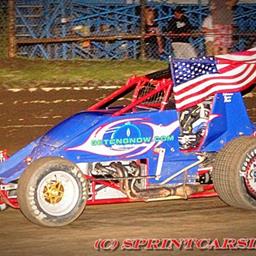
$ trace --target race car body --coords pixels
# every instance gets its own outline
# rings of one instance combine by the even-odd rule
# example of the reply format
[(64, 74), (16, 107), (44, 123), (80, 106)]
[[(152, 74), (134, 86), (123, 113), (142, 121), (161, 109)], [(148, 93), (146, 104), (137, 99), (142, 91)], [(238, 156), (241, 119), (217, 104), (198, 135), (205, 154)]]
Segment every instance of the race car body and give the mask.
[[(191, 103), (186, 95), (183, 101), (175, 93), (178, 78), (174, 76), (175, 66), (172, 62), (173, 67), (141, 77), (133, 77), (123, 86), (104, 99), (89, 108), (68, 118), (11, 156), (0, 164), (0, 197), (2, 205), (9, 205), (20, 208), (24, 215), (34, 223), (47, 226), (59, 226), (68, 224), (77, 218), (84, 209), (85, 204), (162, 200), (211, 196), (218, 194), (229, 205), (252, 209), (256, 208), (256, 171), (254, 167), (256, 160), (256, 150), (255, 127), (248, 117), (241, 93), (245, 85), (232, 89), (220, 87), (212, 87), (206, 91), (201, 98)], [(245, 84), (247, 89), (254, 82), (254, 78)], [(182, 105), (186, 101), (190, 102), (188, 106)], [(251, 49), (250, 54), (256, 54)], [(209, 79), (212, 74), (207, 73)]]

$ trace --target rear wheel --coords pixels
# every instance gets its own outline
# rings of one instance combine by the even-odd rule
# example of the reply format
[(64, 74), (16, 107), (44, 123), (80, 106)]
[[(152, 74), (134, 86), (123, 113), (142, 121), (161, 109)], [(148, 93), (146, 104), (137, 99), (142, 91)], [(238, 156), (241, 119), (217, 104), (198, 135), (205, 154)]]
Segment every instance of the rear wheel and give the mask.
[(170, 69), (168, 68), (166, 69), (160, 70), (146, 75), (147, 78), (152, 79), (162, 79), (166, 78), (166, 79), (170, 78), (171, 74), (170, 76)]
[(85, 206), (87, 195), (87, 182), (83, 175), (77, 166), (65, 159), (52, 157), (48, 157), (46, 158), (42, 158), (32, 163), (24, 172), (18, 182), (18, 201), (22, 212), (28, 219), (34, 223), (45, 226), (62, 226), (70, 223), (76, 219), (82, 212)]
[(241, 137), (232, 141), (225, 146), (222, 151), (217, 154), (215, 162), (213, 168), (212, 176), (215, 189), (221, 199), (226, 203), (231, 206), (248, 209), (256, 209), (256, 138), (252, 137)]

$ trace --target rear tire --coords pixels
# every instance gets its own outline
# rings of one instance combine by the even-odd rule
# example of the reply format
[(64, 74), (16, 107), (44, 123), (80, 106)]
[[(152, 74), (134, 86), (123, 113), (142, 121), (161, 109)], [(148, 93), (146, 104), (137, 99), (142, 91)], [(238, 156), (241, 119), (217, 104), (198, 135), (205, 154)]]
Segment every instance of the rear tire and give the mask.
[(75, 165), (67, 160), (55, 157), (49, 157), (45, 158), (42, 158), (31, 163), (22, 175), (18, 183), (17, 195), (20, 208), (23, 214), (32, 222), (44, 226), (53, 227), (66, 225), (77, 219), (84, 209), (87, 196), (87, 182), (79, 168)]
[(212, 174), (213, 182), (216, 191), (221, 199), (230, 206), (247, 209), (256, 209), (256, 138), (252, 137), (240, 137), (230, 142), (217, 154), (213, 168)]
[(170, 71), (169, 67), (168, 69), (165, 69), (154, 72), (146, 75), (147, 78), (152, 79), (164, 79), (164, 78), (166, 79), (171, 78)]

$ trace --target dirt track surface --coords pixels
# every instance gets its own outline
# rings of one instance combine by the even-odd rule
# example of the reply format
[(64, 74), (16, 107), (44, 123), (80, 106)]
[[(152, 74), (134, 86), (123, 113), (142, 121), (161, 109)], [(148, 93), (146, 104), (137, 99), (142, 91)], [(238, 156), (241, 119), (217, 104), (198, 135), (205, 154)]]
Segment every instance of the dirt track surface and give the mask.
[[(70, 225), (60, 228), (42, 228), (28, 222), (18, 210), (9, 209), (0, 213), (0, 256), (53, 255), (57, 256), (76, 255), (82, 256), (91, 255), (256, 255), (256, 251), (201, 251), (197, 250), (189, 251), (172, 250), (162, 251), (123, 251), (119, 248), (111, 253), (107, 251), (98, 251), (94, 250), (94, 244), (97, 239), (117, 239), (121, 244), (124, 239), (153, 238), (157, 239), (172, 238), (198, 238), (209, 239), (238, 238), (256, 238), (255, 224), (256, 212), (241, 210), (228, 207), (217, 198), (183, 201), (175, 201), (93, 206), (88, 207), (79, 219)], [(12, 153), (47, 130), (53, 125), (74, 113), (87, 107), (101, 95), (107, 94), (109, 90), (97, 89), (93, 90), (37, 90), (30, 92), (26, 90), (17, 92), (11, 91), (0, 91), (0, 118), (1, 148), (7, 148)], [(255, 121), (255, 110), (250, 106), (250, 114)], [(248, 98), (249, 106), (256, 99)]]

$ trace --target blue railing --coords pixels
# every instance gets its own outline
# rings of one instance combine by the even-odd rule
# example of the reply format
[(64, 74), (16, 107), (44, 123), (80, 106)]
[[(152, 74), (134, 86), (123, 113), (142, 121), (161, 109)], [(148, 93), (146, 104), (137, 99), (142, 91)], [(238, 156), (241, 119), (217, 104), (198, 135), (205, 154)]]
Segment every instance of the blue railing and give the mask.
[[(96, 58), (118, 59), (123, 58), (139, 58), (141, 49), (141, 42), (139, 37), (130, 37), (133, 35), (140, 35), (140, 27), (141, 25), (139, 1), (128, 1), (113, 0), (109, 1), (91, 0), (17, 0), (16, 12), (17, 30), (17, 39), (23, 43), (19, 44), (18, 51), (19, 55), (30, 57), (42, 57), (47, 59), (58, 58), (62, 59), (77, 58), (93, 59)], [(236, 27), (236, 32), (234, 35), (234, 50), (242, 50), (252, 46), (255, 40), (256, 20), (256, 4), (239, 4), (234, 11), (234, 23)], [(209, 11), (209, 6), (198, 3), (198, 4), (183, 5), (183, 8), (193, 26), (200, 30), (203, 21)], [(175, 4), (171, 4), (166, 1), (159, 2), (149, 1), (148, 5), (153, 7), (156, 11), (157, 15), (156, 19), (161, 31), (166, 27), (168, 20), (172, 17)], [(203, 34), (190, 39), (192, 43), (197, 50), (199, 55), (204, 55), (204, 39)], [(170, 38), (165, 37), (165, 43), (164, 56), (171, 55)], [(78, 39), (76, 40), (64, 40), (70, 38)], [(34, 44), (33, 39), (38, 39)], [(109, 37), (104, 41), (105, 36)], [(25, 42), (30, 40), (32, 41), (28, 43)]]

